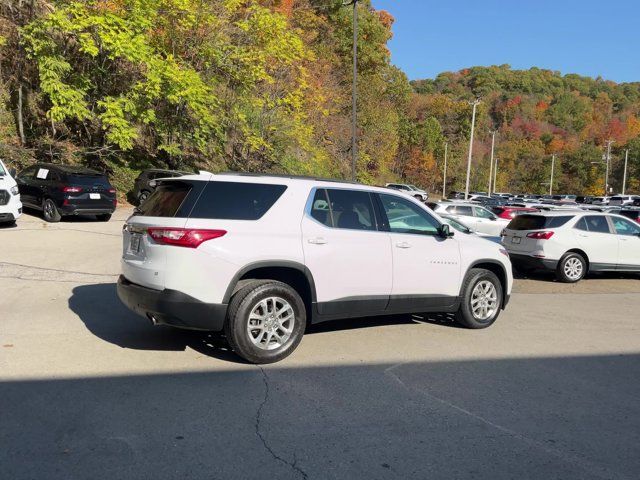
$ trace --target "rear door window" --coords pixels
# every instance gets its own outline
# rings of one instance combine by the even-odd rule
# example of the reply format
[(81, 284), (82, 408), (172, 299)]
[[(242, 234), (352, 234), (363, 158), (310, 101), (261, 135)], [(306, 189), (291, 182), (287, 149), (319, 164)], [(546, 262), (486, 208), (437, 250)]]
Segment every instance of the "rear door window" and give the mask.
[(481, 218), (490, 219), (494, 218), (495, 217), (492, 213), (485, 209), (481, 207), (474, 207), (475, 212), (477, 217)]
[(609, 225), (607, 218), (603, 215), (599, 215), (595, 216), (586, 216), (585, 219), (587, 223), (590, 232), (605, 233), (611, 233)]
[(318, 189), (315, 193), (311, 206), (310, 216), (320, 223), (328, 227), (333, 227), (333, 223), (329, 207), (329, 203), (326, 191), (325, 189)]
[(190, 216), (192, 218), (222, 219), (229, 220), (257, 220), (264, 216), (282, 195), (287, 187), (283, 185), (235, 182), (209, 181), (203, 191), (192, 210)]
[(327, 189), (333, 223), (335, 228), (362, 230), (375, 230), (377, 229), (373, 204), (371, 194), (365, 191), (334, 189)]

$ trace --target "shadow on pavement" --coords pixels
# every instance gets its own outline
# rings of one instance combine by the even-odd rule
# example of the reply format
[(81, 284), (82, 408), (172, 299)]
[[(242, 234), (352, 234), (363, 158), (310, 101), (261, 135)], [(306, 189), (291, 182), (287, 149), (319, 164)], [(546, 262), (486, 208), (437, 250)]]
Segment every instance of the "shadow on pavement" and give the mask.
[[(230, 350), (222, 333), (212, 333), (182, 330), (163, 326), (155, 327), (146, 319), (133, 313), (120, 302), (117, 296), (115, 284), (102, 283), (75, 287), (69, 300), (69, 307), (84, 323), (88, 330), (100, 339), (124, 348), (139, 350), (156, 350), (181, 351), (189, 347), (205, 355), (238, 363), (245, 363)], [(309, 326), (306, 334), (318, 334), (336, 331), (404, 324), (430, 323), (459, 329), (451, 314), (434, 313), (421, 315), (394, 315), (329, 321)]]
[(220, 334), (182, 330), (169, 327), (155, 327), (146, 319), (133, 313), (121, 303), (117, 296), (116, 289), (116, 284), (109, 283), (78, 286), (73, 289), (72, 295), (69, 300), (69, 307), (83, 322), (89, 331), (100, 339), (124, 348), (138, 350), (182, 351), (189, 347), (205, 355), (238, 363), (245, 363), (231, 351)]
[(188, 479), (410, 479), (635, 479), (640, 469), (640, 354), (590, 357), (538, 358), (381, 364), (337, 365), (313, 368), (272, 366), (239, 370), (69, 379), (20, 380), (0, 382), (0, 462), (3, 478), (12, 479)]

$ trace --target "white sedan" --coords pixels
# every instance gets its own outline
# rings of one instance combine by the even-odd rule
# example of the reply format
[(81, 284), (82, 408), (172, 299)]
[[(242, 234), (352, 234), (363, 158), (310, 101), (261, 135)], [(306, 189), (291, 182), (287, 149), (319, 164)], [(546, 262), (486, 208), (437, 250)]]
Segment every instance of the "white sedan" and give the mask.
[(447, 202), (435, 204), (434, 211), (437, 213), (446, 213), (461, 221), (475, 232), (486, 234), (492, 236), (499, 236), (504, 228), (509, 224), (509, 220), (500, 218), (482, 206), (467, 203), (457, 202)]

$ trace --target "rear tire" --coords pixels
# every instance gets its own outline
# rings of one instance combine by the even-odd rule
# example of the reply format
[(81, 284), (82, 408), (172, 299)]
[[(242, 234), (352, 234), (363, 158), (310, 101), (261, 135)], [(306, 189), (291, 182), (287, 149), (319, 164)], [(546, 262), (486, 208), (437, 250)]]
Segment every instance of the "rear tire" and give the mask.
[(502, 308), (503, 294), (502, 284), (496, 275), (492, 272), (488, 270), (477, 268), (470, 270), (465, 279), (462, 289), (462, 295), (461, 304), (455, 315), (456, 322), (462, 326), (472, 329), (479, 329), (486, 328), (493, 324), (498, 317)]
[(556, 276), (558, 280), (564, 283), (575, 283), (581, 280), (587, 274), (587, 263), (584, 257), (578, 253), (574, 252), (567, 252), (560, 260), (556, 269)]
[(224, 331), (231, 348), (246, 361), (257, 364), (273, 363), (284, 359), (294, 351), (300, 342), (306, 328), (306, 310), (304, 302), (299, 295), (290, 285), (274, 280), (257, 280), (251, 282), (234, 294), (229, 305)]
[(105, 222), (107, 222), (111, 219), (112, 215), (113, 214), (100, 214), (95, 217), (100, 221)]
[(61, 215), (52, 199), (48, 198), (43, 201), (43, 217), (47, 222), (52, 223), (58, 223), (61, 219)]

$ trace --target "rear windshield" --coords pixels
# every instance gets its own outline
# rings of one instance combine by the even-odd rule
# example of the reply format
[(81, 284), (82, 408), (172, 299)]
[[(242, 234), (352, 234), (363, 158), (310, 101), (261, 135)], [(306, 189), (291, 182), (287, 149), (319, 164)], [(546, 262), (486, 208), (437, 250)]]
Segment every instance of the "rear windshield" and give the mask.
[(286, 189), (285, 185), (211, 181), (206, 186), (190, 214), (190, 218), (203, 218), (237, 220), (256, 220), (262, 217), (275, 203)]
[(551, 228), (556, 228), (562, 226), (575, 216), (572, 215), (568, 216), (547, 216), (524, 214), (516, 217), (510, 222), (507, 228), (514, 230), (537, 230)]
[(95, 174), (96, 175), (90, 174), (87, 175), (83, 174), (66, 174), (67, 182), (74, 185), (89, 186), (93, 186), (98, 185), (104, 187), (109, 187), (109, 181), (105, 175)]
[(138, 207), (137, 212), (143, 216), (166, 217), (174, 217), (192, 189), (193, 185), (186, 182), (167, 182), (159, 185), (148, 199)]

